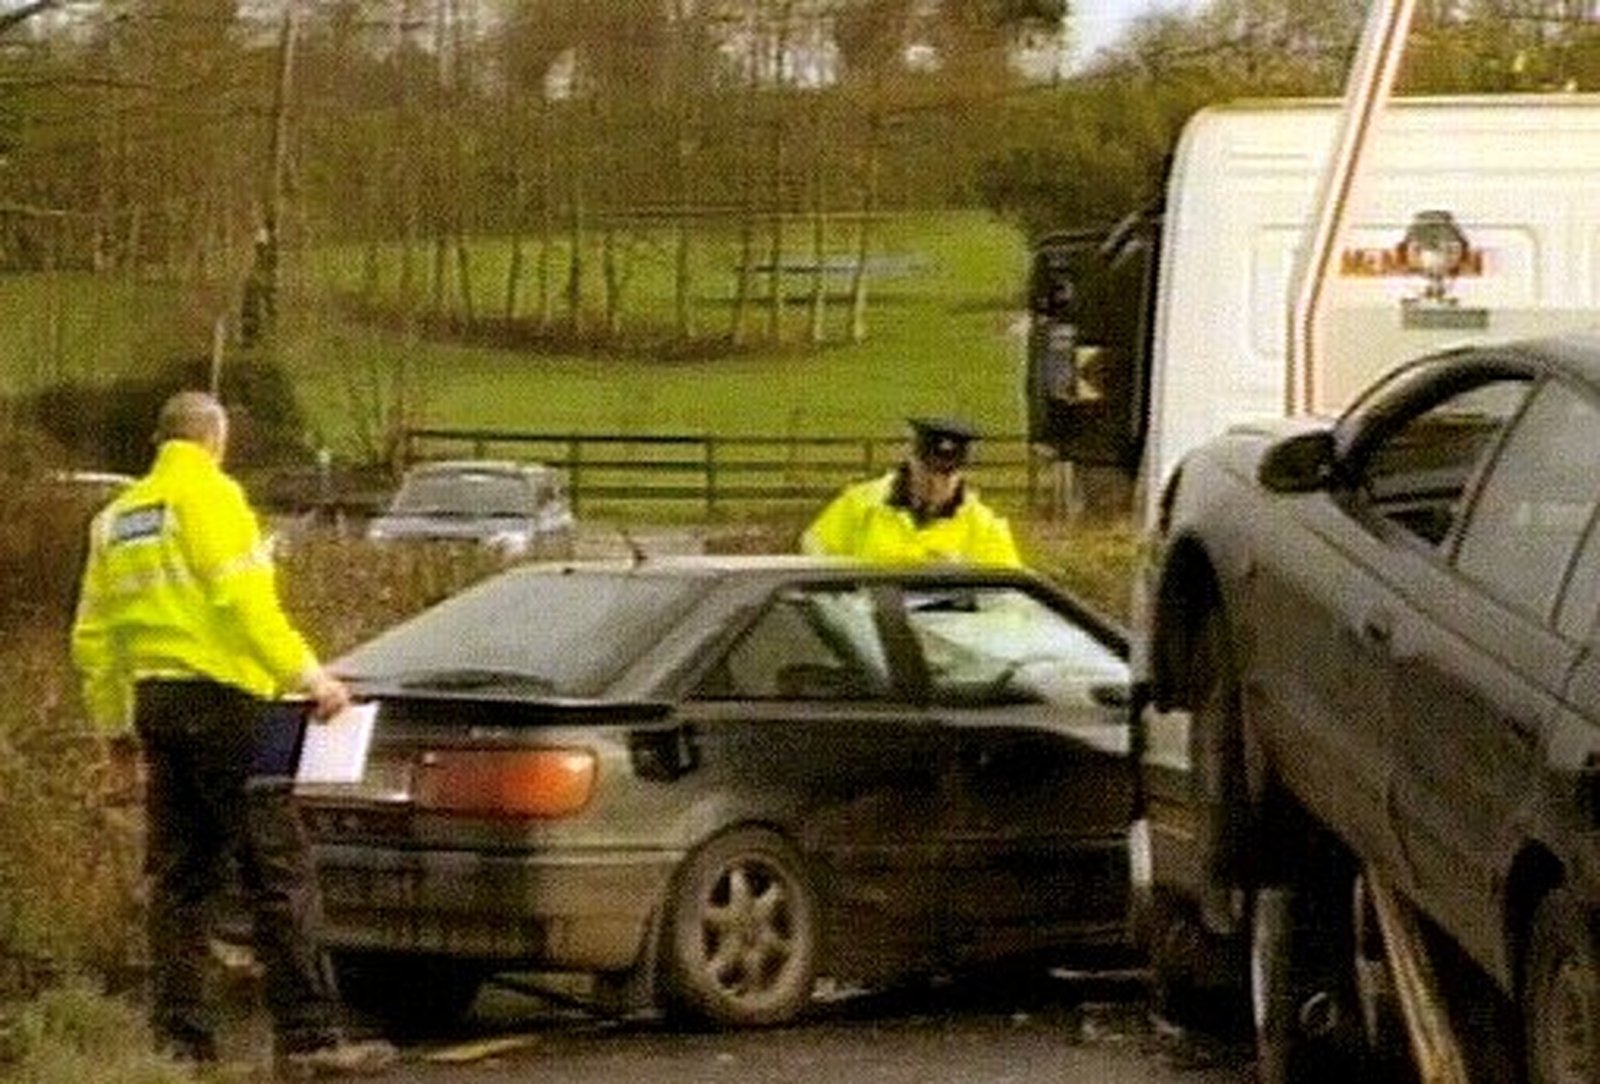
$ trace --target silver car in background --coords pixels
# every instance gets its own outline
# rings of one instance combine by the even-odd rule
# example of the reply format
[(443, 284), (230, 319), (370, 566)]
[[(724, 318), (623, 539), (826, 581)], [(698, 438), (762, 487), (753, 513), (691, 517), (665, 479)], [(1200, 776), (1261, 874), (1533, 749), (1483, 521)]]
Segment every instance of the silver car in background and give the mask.
[(367, 536), (370, 541), (441, 542), (468, 543), (487, 547), (505, 557), (538, 556), (565, 556), (570, 553), (575, 525), (563, 473), (543, 464), (495, 460), (450, 460), (424, 463), (408, 468), (388, 509), (368, 525)]

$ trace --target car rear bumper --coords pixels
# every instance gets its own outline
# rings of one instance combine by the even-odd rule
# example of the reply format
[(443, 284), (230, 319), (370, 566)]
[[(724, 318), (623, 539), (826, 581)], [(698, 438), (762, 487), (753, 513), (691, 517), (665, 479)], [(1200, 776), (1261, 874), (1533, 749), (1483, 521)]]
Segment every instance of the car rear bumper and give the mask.
[(640, 959), (653, 914), (659, 909), (671, 872), (683, 856), (667, 852), (604, 852), (594, 855), (564, 856), (390, 849), (319, 843), (314, 849), (323, 898), (323, 941), (330, 949), (420, 952), (566, 970), (607, 971), (627, 969)]

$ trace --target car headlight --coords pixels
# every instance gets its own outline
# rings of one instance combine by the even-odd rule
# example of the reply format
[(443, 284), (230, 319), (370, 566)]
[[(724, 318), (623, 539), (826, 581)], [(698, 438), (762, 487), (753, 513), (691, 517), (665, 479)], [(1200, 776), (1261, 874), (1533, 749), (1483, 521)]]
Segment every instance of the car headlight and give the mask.
[(366, 536), (368, 541), (378, 542), (385, 541), (390, 537), (388, 531), (380, 526), (375, 525), (367, 527)]

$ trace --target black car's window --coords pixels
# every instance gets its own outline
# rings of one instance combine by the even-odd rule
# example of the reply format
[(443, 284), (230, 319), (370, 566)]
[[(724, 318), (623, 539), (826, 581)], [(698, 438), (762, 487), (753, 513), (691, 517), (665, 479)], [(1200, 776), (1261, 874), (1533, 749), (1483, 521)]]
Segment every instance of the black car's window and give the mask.
[(1104, 703), (1106, 691), (1125, 689), (1129, 676), (1123, 658), (1080, 626), (1026, 592), (1011, 587), (968, 587), (907, 593), (907, 618), (926, 663), (932, 699), (937, 703), (984, 706), (1032, 701), (1074, 706)]
[(1600, 521), (1590, 525), (1587, 537), (1569, 573), (1567, 584), (1560, 603), (1557, 626), (1562, 634), (1575, 640), (1588, 638), (1600, 619)]
[(476, 690), (490, 691), (487, 679), (502, 690), (579, 697), (599, 695), (623, 670), (636, 661), (705, 594), (711, 577), (620, 572), (571, 573), (557, 569), (523, 568), (504, 573), (452, 598), (369, 641), (337, 662), (339, 672), (366, 681), (418, 689), (458, 690), (469, 684)]
[(1461, 518), (1469, 484), (1495, 446), (1497, 438), (1525, 398), (1529, 384), (1525, 379), (1496, 379), (1447, 396), (1441, 401), (1421, 400), (1411, 415), (1386, 421), (1388, 433), (1365, 449), (1356, 482), (1358, 497), (1373, 513), (1433, 546), (1441, 545)]
[(890, 698), (893, 686), (875, 616), (875, 604), (869, 592), (855, 588), (834, 590), (798, 590), (782, 593), (743, 634), (701, 683), (696, 695), (703, 699), (740, 699), (824, 701), (854, 701)]
[(1549, 617), (1576, 548), (1593, 516), (1600, 491), (1600, 413), (1592, 401), (1561, 383), (1543, 385), (1512, 432), (1477, 496), (1458, 549), (1457, 566), (1504, 602)]

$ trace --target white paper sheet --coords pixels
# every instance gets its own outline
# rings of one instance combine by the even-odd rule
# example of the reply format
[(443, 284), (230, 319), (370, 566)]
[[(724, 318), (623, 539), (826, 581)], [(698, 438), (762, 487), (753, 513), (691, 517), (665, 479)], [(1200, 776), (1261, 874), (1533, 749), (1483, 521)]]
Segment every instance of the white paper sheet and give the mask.
[(307, 727), (295, 781), (302, 783), (356, 783), (362, 781), (377, 715), (377, 702), (351, 704), (325, 723), (311, 722)]

